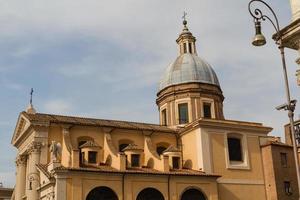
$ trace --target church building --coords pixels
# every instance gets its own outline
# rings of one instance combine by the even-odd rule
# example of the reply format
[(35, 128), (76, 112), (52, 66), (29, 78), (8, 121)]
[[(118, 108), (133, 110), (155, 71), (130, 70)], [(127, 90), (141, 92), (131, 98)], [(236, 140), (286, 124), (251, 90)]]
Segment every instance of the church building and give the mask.
[(159, 112), (160, 124), (152, 124), (80, 117), (37, 113), (31, 103), (27, 110), (20, 113), (12, 139), (12, 145), (17, 148), (16, 165), (16, 185), (14, 191), (14, 200), (127, 200), (252, 200), (254, 196), (259, 200), (266, 200), (267, 196), (261, 144), (271, 139), (267, 134), (273, 129), (258, 123), (225, 119), (223, 112), (223, 103), (224, 97), (217, 75), (212, 67), (197, 54), (196, 39), (187, 27), (187, 20), (183, 20), (183, 29), (176, 41), (178, 45), (179, 55), (172, 64), (168, 66), (159, 84), (156, 101)]

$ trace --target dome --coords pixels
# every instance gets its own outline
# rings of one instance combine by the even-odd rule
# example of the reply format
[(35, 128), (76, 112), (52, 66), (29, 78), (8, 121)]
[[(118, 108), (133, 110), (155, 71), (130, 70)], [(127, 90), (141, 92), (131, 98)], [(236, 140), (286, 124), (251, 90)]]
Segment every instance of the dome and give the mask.
[(177, 57), (177, 58), (166, 70), (160, 82), (159, 87), (159, 91), (160, 91), (170, 86), (185, 83), (190, 83), (194, 82), (211, 84), (219, 86), (219, 82), (215, 72), (209, 64), (195, 54), (188, 53), (184, 53)]

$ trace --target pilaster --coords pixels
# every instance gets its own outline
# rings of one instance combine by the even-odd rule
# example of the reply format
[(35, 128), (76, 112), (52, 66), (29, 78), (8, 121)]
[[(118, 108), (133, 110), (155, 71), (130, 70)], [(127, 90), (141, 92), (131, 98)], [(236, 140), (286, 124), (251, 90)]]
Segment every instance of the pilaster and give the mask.
[(39, 194), (37, 190), (37, 189), (39, 186), (39, 174), (37, 169), (36, 166), (40, 161), (40, 155), (41, 151), (42, 143), (38, 142), (33, 142), (29, 145), (28, 152), (29, 156), (28, 165), (28, 172), (27, 176), (28, 186), (26, 193), (27, 199), (34, 200), (40, 199), (39, 198)]
[(15, 200), (22, 200), (22, 198), (25, 194), (26, 184), (26, 168), (27, 156), (25, 155), (18, 155), (16, 159), (16, 170), (17, 168), (16, 179), (15, 196)]

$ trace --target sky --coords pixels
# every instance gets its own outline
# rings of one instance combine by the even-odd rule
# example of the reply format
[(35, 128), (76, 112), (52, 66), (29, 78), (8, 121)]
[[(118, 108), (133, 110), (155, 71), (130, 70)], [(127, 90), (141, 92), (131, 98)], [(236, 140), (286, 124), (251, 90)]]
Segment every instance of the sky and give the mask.
[[(254, 35), (254, 23), (248, 12), (248, 1), (234, 0), (221, 1), (201, 0), (153, 0), (149, 1), (133, 0), (54, 0), (50, 1), (32, 0), (23, 1), (11, 0), (0, 0), (0, 153), (0, 181), (7, 187), (13, 187), (15, 183), (15, 158), (17, 151), (10, 143), (19, 113), (28, 107), (30, 88), (34, 87), (33, 103), (38, 112), (154, 123), (158, 123), (158, 111), (155, 101), (159, 81), (165, 69), (178, 55), (178, 49), (175, 41), (182, 29), (182, 19), (183, 11), (187, 12), (188, 27), (197, 39), (197, 54), (211, 64), (218, 76), (224, 96), (224, 111), (226, 119), (260, 122), (275, 129), (270, 134), (283, 137), (283, 125), (288, 122), (287, 112), (274, 110), (276, 106), (286, 102), (281, 61), (279, 52), (271, 37), (274, 31), (270, 23), (263, 22), (263, 32), (268, 40), (266, 46), (258, 48), (252, 46), (251, 41)], [(295, 61), (299, 55), (296, 51), (286, 49), (286, 55), (292, 98), (299, 100), (299, 88), (296, 84), (295, 72), (297, 68)], [(288, 25), (292, 18), (288, 0), (267, 0), (277, 13), (282, 28)], [(299, 118), (300, 109), (296, 108), (295, 119)]]

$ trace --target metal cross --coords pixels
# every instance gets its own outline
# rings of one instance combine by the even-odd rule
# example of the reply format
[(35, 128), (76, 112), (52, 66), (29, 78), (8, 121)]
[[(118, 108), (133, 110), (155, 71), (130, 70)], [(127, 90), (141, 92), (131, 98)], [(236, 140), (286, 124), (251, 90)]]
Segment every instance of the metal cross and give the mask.
[(185, 21), (186, 19), (187, 13), (184, 11), (183, 13), (183, 17), (182, 17)]
[(34, 92), (33, 88), (31, 88), (30, 95), (30, 103), (32, 106), (32, 102), (33, 92)]

